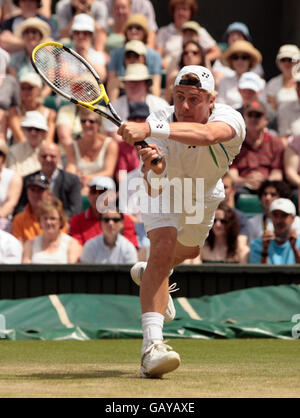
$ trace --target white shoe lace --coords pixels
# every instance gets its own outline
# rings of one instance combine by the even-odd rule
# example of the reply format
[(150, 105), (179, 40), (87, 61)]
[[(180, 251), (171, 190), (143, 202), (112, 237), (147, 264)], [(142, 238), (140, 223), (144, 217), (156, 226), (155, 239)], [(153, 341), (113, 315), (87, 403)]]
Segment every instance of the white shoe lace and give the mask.
[(154, 351), (156, 350), (160, 352), (167, 352), (165, 351), (174, 350), (170, 346), (164, 343), (153, 343), (153, 344), (149, 346), (149, 348), (145, 352), (151, 356), (153, 352)]

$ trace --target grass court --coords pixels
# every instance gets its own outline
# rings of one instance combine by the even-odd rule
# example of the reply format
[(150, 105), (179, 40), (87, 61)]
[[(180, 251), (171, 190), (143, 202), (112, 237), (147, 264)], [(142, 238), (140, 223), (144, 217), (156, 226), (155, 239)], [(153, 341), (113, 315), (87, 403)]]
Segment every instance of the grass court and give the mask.
[(175, 339), (168, 342), (181, 356), (182, 364), (177, 370), (161, 379), (142, 379), (138, 377), (140, 358), (141, 339), (125, 340), (101, 339), (86, 341), (37, 341), (33, 340), (21, 341), (0, 341), (0, 398), (219, 398), (292, 398), (300, 398), (300, 383), (299, 340), (248, 339), (216, 340)]

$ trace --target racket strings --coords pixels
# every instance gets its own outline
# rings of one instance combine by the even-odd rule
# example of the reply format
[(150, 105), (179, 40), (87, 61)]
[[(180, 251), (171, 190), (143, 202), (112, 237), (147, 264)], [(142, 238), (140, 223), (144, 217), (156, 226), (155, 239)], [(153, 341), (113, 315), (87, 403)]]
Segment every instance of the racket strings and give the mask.
[(52, 45), (48, 45), (36, 51), (35, 59), (35, 63), (42, 75), (47, 79), (59, 90), (72, 97), (77, 100), (88, 103), (98, 99), (101, 94), (100, 88), (95, 78), (88, 68), (77, 58), (63, 49)]

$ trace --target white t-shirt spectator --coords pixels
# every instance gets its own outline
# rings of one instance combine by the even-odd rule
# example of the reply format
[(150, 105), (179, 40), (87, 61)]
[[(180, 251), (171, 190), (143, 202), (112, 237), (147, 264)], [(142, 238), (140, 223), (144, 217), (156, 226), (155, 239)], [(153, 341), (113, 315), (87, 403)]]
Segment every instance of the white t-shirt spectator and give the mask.
[(135, 264), (138, 260), (136, 248), (134, 246), (129, 240), (120, 234), (119, 234), (114, 247), (112, 249), (105, 244), (104, 240), (104, 236), (105, 235), (101, 234), (89, 240), (84, 244), (81, 259), (82, 263), (97, 264)]
[(22, 260), (22, 246), (18, 239), (17, 239), (12, 235), (9, 233), (2, 230), (0, 230), (0, 264), (20, 264)]

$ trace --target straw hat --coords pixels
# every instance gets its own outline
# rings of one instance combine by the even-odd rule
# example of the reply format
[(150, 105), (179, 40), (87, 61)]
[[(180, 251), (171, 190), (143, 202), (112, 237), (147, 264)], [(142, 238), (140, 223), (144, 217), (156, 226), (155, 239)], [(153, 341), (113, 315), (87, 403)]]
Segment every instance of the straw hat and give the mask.
[(128, 19), (123, 28), (123, 33), (127, 33), (126, 32), (128, 28), (129, 27), (133, 25), (138, 25), (142, 27), (146, 35), (148, 36), (148, 26), (147, 19), (144, 15), (140, 14), (132, 14)]
[(124, 82), (129, 81), (145, 81), (152, 82), (152, 78), (149, 74), (147, 65), (135, 63), (137, 64), (132, 64), (128, 65), (126, 69), (125, 76), (123, 77), (119, 77), (120, 80)]
[(262, 60), (262, 56), (260, 52), (249, 42), (244, 40), (234, 42), (223, 54), (223, 58), (227, 63), (231, 69), (233, 69), (232, 64), (231, 56), (238, 53), (243, 53), (248, 54), (251, 58), (251, 62), (250, 69), (256, 68), (255, 67), (259, 64), (260, 64)]
[(43, 20), (37, 17), (30, 17), (22, 22), (16, 29), (15, 31), (15, 35), (20, 38), (24, 37), (23, 36), (24, 31), (29, 28), (34, 28), (38, 30), (42, 35), (41, 43), (45, 41), (49, 38), (51, 33), (51, 29), (49, 24)]

